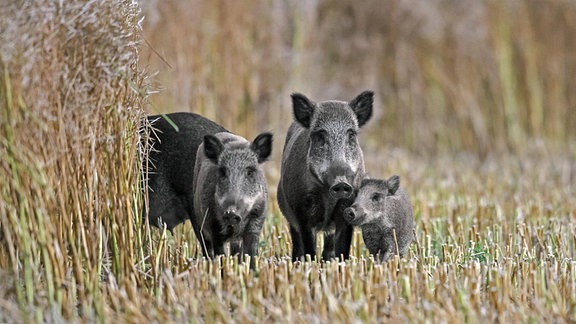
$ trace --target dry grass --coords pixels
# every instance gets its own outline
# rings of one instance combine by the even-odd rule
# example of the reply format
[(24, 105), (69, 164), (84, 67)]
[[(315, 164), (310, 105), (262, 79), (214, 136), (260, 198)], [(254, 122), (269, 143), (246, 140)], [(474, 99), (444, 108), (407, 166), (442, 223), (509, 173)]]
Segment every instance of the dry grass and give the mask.
[(515, 0), (511, 1), (484, 0), (480, 1), (374, 1), (235, 1), (167, 1), (149, 0), (143, 2), (145, 37), (161, 56), (145, 50), (142, 57), (151, 70), (158, 71), (157, 79), (164, 91), (151, 98), (153, 111), (197, 111), (250, 138), (265, 129), (273, 129), (281, 143), (291, 116), (289, 94), (294, 91), (303, 92), (318, 100), (335, 98), (348, 100), (367, 88), (375, 90), (378, 111), (365, 132), (373, 141), (433, 154), (465, 150), (483, 157), (493, 152), (521, 152), (542, 138), (557, 150), (575, 147), (576, 127), (576, 97), (572, 89), (576, 88), (576, 42), (573, 36), (576, 18), (576, 3), (572, 1)]
[[(48, 1), (30, 3), (16, 1), (2, 4), (2, 31), (1, 58), (0, 163), (0, 215), (3, 237), (0, 253), (0, 267), (11, 273), (12, 286), (3, 300), (16, 302), (22, 312), (18, 313), (24, 320), (70, 318), (83, 314), (87, 319), (104, 315), (105, 298), (101, 289), (102, 279), (113, 273), (117, 280), (137, 282), (134, 276), (137, 242), (133, 223), (139, 213), (138, 198), (138, 167), (135, 128), (142, 113), (142, 96), (138, 92), (143, 79), (136, 66), (138, 54), (136, 45), (140, 38), (137, 22), (139, 10), (136, 4), (130, 2), (70, 1), (63, 3)], [(1, 312), (8, 318), (12, 316), (10, 312)]]
[[(256, 272), (232, 258), (205, 261), (189, 224), (178, 227), (174, 236), (142, 224), (137, 127), (147, 98), (146, 76), (142, 68), (157, 69), (157, 55), (142, 54), (138, 6), (131, 1), (76, 1), (31, 3), (16, 1), (0, 4), (0, 295), (0, 322), (297, 322), (567, 322), (576, 321), (576, 167), (574, 97), (575, 44), (572, 39), (576, 9), (572, 1), (476, 1), (464, 5), (443, 1), (390, 1), (378, 6), (343, 2), (145, 1), (145, 37), (173, 68), (162, 68), (155, 81), (168, 89), (152, 97), (152, 110), (193, 110), (212, 117), (246, 138), (265, 128), (277, 132), (275, 158), (265, 166), (270, 175), (271, 206), (262, 236)], [(288, 92), (299, 90), (318, 98), (349, 98), (365, 87), (378, 91), (378, 113), (362, 135), (368, 169), (375, 176), (401, 175), (402, 184), (412, 196), (416, 219), (416, 239), (407, 258), (378, 265), (368, 254), (357, 231), (354, 236), (351, 261), (290, 263), (290, 239), (287, 226), (274, 202), (282, 138), (290, 118)]]

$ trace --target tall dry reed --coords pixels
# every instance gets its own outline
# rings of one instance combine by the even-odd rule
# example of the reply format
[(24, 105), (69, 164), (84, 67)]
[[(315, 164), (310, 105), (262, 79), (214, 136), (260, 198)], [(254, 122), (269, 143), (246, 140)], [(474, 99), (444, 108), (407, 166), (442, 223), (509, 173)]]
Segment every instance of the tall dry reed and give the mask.
[[(57, 319), (60, 315), (69, 318), (80, 311), (89, 318), (102, 317), (104, 304), (100, 287), (103, 279), (135, 283), (137, 248), (134, 221), (140, 213), (139, 198), (139, 168), (136, 131), (142, 114), (144, 76), (138, 68), (138, 48), (140, 40), (139, 9), (134, 1), (68, 1), (64, 2), (42, 1), (30, 2), (10, 1), (1, 5), (1, 53), (0, 166), (0, 215), (3, 237), (0, 253), (0, 267), (8, 269), (14, 277), (14, 297), (20, 306), (30, 311), (21, 313), (29, 320)], [(50, 309), (52, 313), (44, 314), (42, 309)]]

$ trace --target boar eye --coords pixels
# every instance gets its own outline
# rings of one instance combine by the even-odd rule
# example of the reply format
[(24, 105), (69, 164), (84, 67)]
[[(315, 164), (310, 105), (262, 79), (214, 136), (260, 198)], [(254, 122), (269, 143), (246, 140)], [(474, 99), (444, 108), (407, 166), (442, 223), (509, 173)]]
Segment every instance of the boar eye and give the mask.
[(320, 147), (325, 145), (326, 141), (326, 135), (324, 131), (320, 130), (321, 131), (316, 131), (311, 134), (314, 145), (320, 146)]
[(251, 178), (254, 177), (256, 171), (255, 168), (251, 167), (249, 167), (246, 169), (246, 173), (247, 177)]
[(379, 193), (373, 193), (371, 196), (371, 200), (374, 202), (380, 202), (380, 201), (382, 197), (383, 196)]
[(356, 140), (356, 136), (357, 136), (356, 132), (352, 130), (349, 130), (348, 133), (348, 141), (352, 143), (353, 142)]
[(226, 178), (227, 176), (227, 171), (225, 167), (221, 167), (218, 169), (220, 177)]

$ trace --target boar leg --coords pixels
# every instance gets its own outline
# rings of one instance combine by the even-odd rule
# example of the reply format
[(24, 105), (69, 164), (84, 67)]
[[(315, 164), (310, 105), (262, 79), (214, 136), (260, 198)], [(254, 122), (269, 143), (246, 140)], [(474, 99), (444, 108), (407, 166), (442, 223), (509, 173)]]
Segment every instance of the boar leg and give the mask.
[(380, 262), (385, 262), (389, 260), (393, 257), (394, 253), (388, 249), (388, 251), (384, 252), (385, 251), (380, 251)]
[(310, 255), (311, 259), (313, 260), (316, 256), (316, 237), (315, 233), (312, 229), (303, 227), (301, 228), (301, 232), (300, 234), (302, 239), (304, 254), (301, 256)]
[(323, 251), (322, 258), (326, 261), (328, 261), (335, 258), (336, 257), (335, 252), (334, 233), (329, 232), (325, 232), (324, 234), (324, 238)]
[(291, 226), (290, 230), (292, 241), (292, 261), (294, 262), (299, 260), (303, 261), (306, 254), (310, 255), (313, 260), (316, 255), (316, 240), (314, 231), (308, 228), (302, 227), (300, 232)]
[(353, 231), (353, 226), (349, 225), (340, 224), (340, 226), (337, 225), (335, 235), (335, 246), (336, 258), (340, 258), (343, 256), (345, 260), (349, 259), (350, 251), (350, 247), (352, 239)]
[(247, 254), (252, 257), (256, 256), (258, 253), (259, 234), (255, 233), (248, 233), (243, 236), (242, 246), (244, 255), (245, 254)]
[(223, 241), (219, 241), (219, 242), (214, 243), (214, 255), (216, 256), (220, 255), (224, 255), (225, 254), (224, 243)]
[[(258, 254), (259, 234), (257, 233), (248, 233), (244, 235), (242, 244), (243, 248), (243, 252), (244, 254), (248, 254), (250, 257), (250, 268), (254, 270), (255, 264), (255, 258)], [(242, 255), (242, 261), (244, 261), (244, 255)]]
[(238, 257), (242, 257), (243, 256), (242, 245), (240, 239), (233, 239), (230, 243), (230, 254), (231, 256), (235, 256), (238, 255)]
[(290, 226), (290, 233), (292, 241), (292, 261), (294, 262), (300, 259), (304, 254), (303, 248), (302, 245), (302, 239), (299, 232), (294, 228), (295, 227)]

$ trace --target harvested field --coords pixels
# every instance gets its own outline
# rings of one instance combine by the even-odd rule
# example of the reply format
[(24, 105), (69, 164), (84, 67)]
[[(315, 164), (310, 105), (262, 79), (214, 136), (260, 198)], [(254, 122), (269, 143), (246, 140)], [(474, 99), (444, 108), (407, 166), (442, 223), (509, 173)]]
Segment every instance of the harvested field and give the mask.
[[(371, 2), (335, 1), (120, 1), (7, 1), (0, 8), (0, 322), (20, 323), (39, 322), (291, 322), (576, 322), (576, 95), (575, 2), (526, 0), (461, 2), (440, 0)], [(292, 115), (289, 94), (298, 90), (315, 99), (348, 99), (365, 88), (376, 92), (376, 113), (360, 135), (368, 172), (377, 178), (398, 174), (414, 205), (416, 238), (407, 257), (380, 264), (367, 253), (359, 230), (354, 233), (351, 260), (291, 262), (291, 238), (275, 199), (283, 140)], [(270, 204), (254, 272), (232, 257), (204, 260), (189, 222), (176, 228), (174, 235), (148, 226), (141, 218), (143, 202), (140, 164), (145, 155), (140, 144), (139, 123), (147, 113), (197, 111), (248, 139), (263, 131), (275, 132), (274, 157), (264, 165), (270, 189)]]

